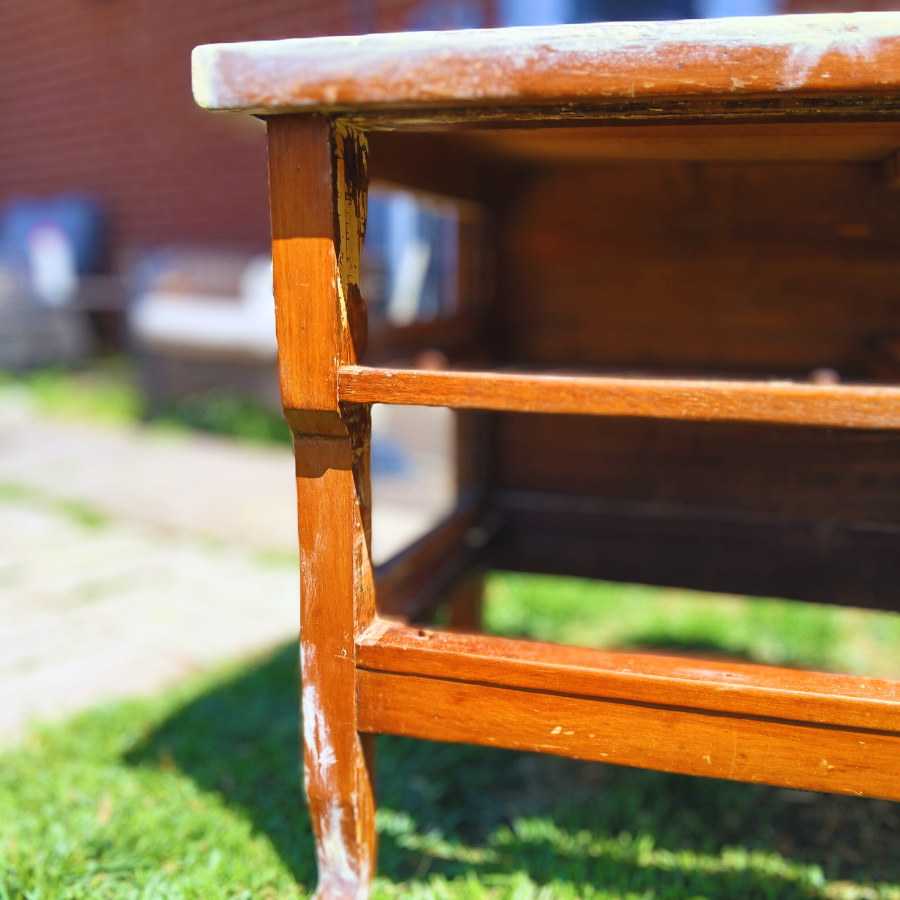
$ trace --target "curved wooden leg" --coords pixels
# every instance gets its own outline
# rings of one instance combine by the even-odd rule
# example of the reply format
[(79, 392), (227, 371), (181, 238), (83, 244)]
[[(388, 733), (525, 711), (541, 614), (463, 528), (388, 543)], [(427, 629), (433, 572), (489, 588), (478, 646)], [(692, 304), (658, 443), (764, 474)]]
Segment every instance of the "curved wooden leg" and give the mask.
[(355, 634), (362, 620), (371, 619), (372, 586), (364, 522), (351, 469), (350, 439), (309, 437), (295, 439), (301, 552), (301, 660), (305, 782), (316, 845), (319, 879), (316, 896), (325, 900), (363, 900), (368, 897), (375, 867), (376, 849), (373, 794), (369, 768), (357, 727), (355, 649)]
[(294, 435), (301, 576), (301, 659), (305, 781), (316, 844), (319, 872), (317, 896), (326, 900), (366, 900), (375, 866), (374, 807), (369, 771), (357, 729), (355, 639), (374, 618), (374, 595), (369, 549), (369, 406), (338, 403), (338, 366), (355, 362), (365, 340), (365, 307), (359, 292), (359, 255), (364, 229), (366, 201), (366, 144), (363, 136), (316, 114), (273, 117), (268, 124), (273, 246), (273, 274), (283, 407)]

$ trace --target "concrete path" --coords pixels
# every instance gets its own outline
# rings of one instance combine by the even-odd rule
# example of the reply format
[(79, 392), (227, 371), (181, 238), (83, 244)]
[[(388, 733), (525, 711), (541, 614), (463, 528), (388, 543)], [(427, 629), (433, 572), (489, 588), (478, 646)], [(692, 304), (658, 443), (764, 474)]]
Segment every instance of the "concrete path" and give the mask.
[[(0, 742), (18, 738), (30, 718), (56, 718), (108, 698), (151, 692), (222, 660), (259, 652), (297, 634), (299, 585), (291, 454), (286, 450), (255, 447), (217, 438), (136, 428), (117, 428), (40, 417), (32, 410), (25, 395), (9, 389), (0, 392)], [(387, 558), (439, 519), (452, 500), (452, 477), (448, 456), (434, 450), (446, 441), (449, 420), (444, 410), (402, 412), (398, 428), (380, 427), (386, 439), (403, 432), (425, 436), (421, 448), (412, 439), (405, 476), (373, 478), (373, 554), (377, 562)]]

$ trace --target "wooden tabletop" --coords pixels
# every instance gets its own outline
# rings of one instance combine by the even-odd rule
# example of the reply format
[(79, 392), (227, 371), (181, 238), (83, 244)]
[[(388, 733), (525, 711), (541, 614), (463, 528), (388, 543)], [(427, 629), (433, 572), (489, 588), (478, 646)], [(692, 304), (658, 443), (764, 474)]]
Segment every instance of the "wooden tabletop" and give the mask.
[(900, 114), (900, 13), (887, 12), (580, 25), (386, 34), (205, 45), (193, 51), (193, 89), (197, 104), (210, 109), (270, 113), (317, 110), (370, 116), (369, 127), (427, 127), (483, 117), (589, 120), (601, 116), (695, 115), (700, 101), (718, 102), (718, 114), (736, 115), (742, 108), (755, 116), (785, 112), (787, 100), (794, 115)]

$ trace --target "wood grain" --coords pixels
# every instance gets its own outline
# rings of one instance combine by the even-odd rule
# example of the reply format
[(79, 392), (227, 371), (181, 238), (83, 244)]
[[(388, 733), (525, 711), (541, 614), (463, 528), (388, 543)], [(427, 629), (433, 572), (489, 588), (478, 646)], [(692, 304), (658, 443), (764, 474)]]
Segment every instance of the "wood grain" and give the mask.
[(569, 498), (544, 496), (541, 503), (533, 494), (526, 497), (495, 496), (506, 515), (507, 526), (490, 555), (489, 564), (498, 569), (600, 579), (760, 597), (778, 597), (822, 603), (900, 611), (900, 600), (895, 586), (900, 578), (899, 538), (896, 531), (858, 530), (841, 523), (759, 515), (723, 514), (721, 510), (615, 503), (585, 496), (580, 504)]
[(509, 364), (636, 369), (659, 374), (804, 378), (820, 366), (834, 368), (844, 380), (900, 381), (900, 360), (892, 349), (899, 328), (895, 286), (900, 275), (900, 192), (886, 190), (878, 165), (675, 163), (616, 164), (529, 168), (497, 211), (501, 277), (496, 313), (503, 341), (501, 360)]
[[(363, 317), (348, 310), (358, 295), (358, 282), (346, 281), (353, 268), (345, 259), (358, 252), (359, 236), (354, 247), (349, 241), (341, 242), (339, 214), (345, 222), (359, 210), (348, 211), (343, 197), (337, 204), (332, 181), (336, 178), (335, 141), (330, 125), (320, 117), (287, 117), (272, 120), (268, 126), (270, 194), (273, 242), (273, 274), (282, 399), (285, 415), (294, 432), (347, 436), (339, 414), (337, 390), (337, 364), (356, 360), (349, 322)], [(359, 225), (343, 226), (359, 234)], [(341, 287), (338, 278), (346, 279)]]
[[(544, 166), (583, 165), (605, 161), (642, 160), (804, 162), (857, 162), (880, 163), (900, 146), (900, 122), (889, 121), (841, 122), (751, 122), (736, 124), (653, 124), (605, 125), (601, 127), (549, 127), (525, 129), (512, 128), (459, 132), (435, 143), (434, 152), (450, 145), (463, 159), (497, 163), (528, 163)], [(413, 136), (409, 133), (392, 132), (397, 148)]]
[(364, 143), (349, 131), (333, 131), (331, 124), (318, 117), (286, 117), (269, 123), (269, 166), (273, 229), (274, 280), (282, 391), (286, 417), (294, 433), (301, 585), (301, 661), (305, 784), (316, 845), (319, 879), (317, 896), (331, 900), (354, 900), (367, 895), (375, 866), (374, 805), (370, 773), (371, 755), (366, 753), (356, 727), (355, 637), (368, 627), (374, 615), (374, 593), (370, 558), (369, 439), (369, 406), (338, 403), (336, 370), (341, 361), (355, 359), (354, 341), (359, 341), (360, 320), (353, 312), (359, 246), (365, 213)]
[[(506, 413), (494, 415), (492, 434), (494, 442), (493, 489), (558, 497), (564, 503), (556, 509), (574, 511), (577, 503), (590, 497), (602, 502), (589, 507), (597, 513), (622, 513), (714, 519), (740, 519), (766, 526), (778, 522), (818, 522), (832, 530), (841, 525), (896, 533), (900, 527), (900, 432), (854, 429), (830, 429), (724, 422), (697, 423), (673, 420)], [(544, 506), (549, 512), (554, 500)]]
[(674, 379), (593, 377), (482, 372), (422, 371), (353, 366), (343, 366), (339, 374), (340, 398), (353, 402), (435, 406), (531, 412), (684, 419), (704, 421), (742, 421), (851, 428), (900, 429), (900, 388), (860, 386)]
[(425, 535), (375, 570), (375, 583), (378, 611), (387, 615), (407, 617), (412, 614), (421, 614), (422, 609), (458, 574), (458, 551), (465, 546), (465, 533), (477, 526), (484, 514), (480, 503), (468, 502), (458, 507), (454, 512)]
[(396, 623), (376, 621), (357, 641), (358, 666), (379, 671), (590, 697), (658, 704), (688, 708), (900, 733), (900, 682), (733, 662), (726, 662), (623, 651), (613, 652), (479, 635), (466, 635), (404, 627)]
[(422, 126), (436, 121), (429, 108), (459, 109), (458, 121), (481, 109), (499, 110), (509, 119), (522, 106), (547, 107), (547, 119), (577, 114), (579, 107), (605, 105), (621, 110), (623, 105), (643, 101), (644, 115), (662, 112), (665, 99), (694, 100), (680, 114), (697, 114), (697, 99), (726, 95), (733, 109), (744, 99), (783, 95), (833, 98), (832, 111), (846, 96), (868, 91), (873, 99), (889, 97), (900, 91), (900, 18), (890, 13), (627, 23), (318, 38), (236, 44), (213, 44), (195, 48), (192, 61), (194, 96), (200, 105), (210, 109), (238, 109), (260, 113), (304, 109), (405, 111), (408, 123)]
[(357, 664), (365, 669), (589, 697), (633, 701), (736, 714), (746, 714), (852, 728), (900, 732), (900, 682), (733, 662), (724, 662), (623, 651), (612, 652), (479, 635), (467, 635), (409, 628), (396, 623), (377, 621), (357, 639)]
[(822, 791), (866, 795), (892, 800), (900, 799), (900, 783), (895, 772), (900, 733), (820, 726), (805, 722), (684, 709), (657, 702), (618, 701), (362, 669), (358, 674), (361, 729), (426, 739), (470, 743), (553, 754), (680, 773)]

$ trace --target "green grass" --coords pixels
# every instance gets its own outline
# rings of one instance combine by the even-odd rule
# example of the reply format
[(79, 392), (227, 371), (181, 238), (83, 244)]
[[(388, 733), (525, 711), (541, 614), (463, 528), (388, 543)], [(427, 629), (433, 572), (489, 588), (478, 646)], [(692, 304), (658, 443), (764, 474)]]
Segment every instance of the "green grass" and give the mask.
[(187, 397), (173, 404), (161, 417), (161, 423), (228, 436), (247, 442), (291, 446), (290, 430), (282, 415), (262, 406), (256, 401), (225, 391), (211, 391)]
[(38, 410), (47, 415), (90, 420), (114, 424), (127, 424), (139, 421), (144, 414), (145, 404), (142, 394), (135, 385), (134, 375), (128, 363), (120, 358), (96, 362), (92, 368), (82, 371), (73, 371), (57, 368), (41, 369), (24, 373), (12, 373), (0, 371), (0, 389), (17, 389), (24, 392)]
[[(378, 740), (380, 867), (375, 896), (425, 898), (627, 898), (683, 900), (702, 898), (815, 898), (900, 900), (900, 804), (698, 779), (528, 754), (383, 737)], [(290, 646), (265, 659), (200, 679), (155, 698), (96, 709), (62, 725), (36, 730), (23, 745), (0, 754), (0, 900), (175, 898), (287, 898), (308, 896), (315, 881), (313, 846), (299, 776), (296, 647)], [(725, 654), (771, 663), (900, 678), (900, 616), (771, 600), (755, 600), (587, 581), (492, 573), (487, 582), (486, 624), (494, 633), (600, 647), (623, 646)], [(81, 373), (49, 371), (0, 378), (0, 388), (21, 391), (45, 414), (117, 423), (140, 423), (146, 408), (128, 365), (114, 361)], [(185, 401), (163, 418), (164, 426), (205, 430), (253, 441), (281, 442), (287, 433), (283, 420), (239, 398), (212, 394)], [(48, 500), (18, 485), (0, 484), (0, 500), (46, 502), (85, 527), (103, 526), (103, 517), (88, 507)], [(265, 565), (291, 564), (288, 555), (260, 556)]]
[(91, 530), (106, 527), (109, 523), (109, 517), (102, 511), (89, 504), (78, 500), (57, 498), (31, 486), (16, 482), (0, 481), (0, 503), (12, 503), (43, 507), (56, 513), (76, 524)]
[[(376, 897), (447, 898), (668, 898), (672, 900), (699, 898), (900, 898), (900, 804), (685, 777), (508, 751), (382, 737), (377, 740), (380, 858)], [(150, 700), (124, 703), (89, 712), (64, 725), (37, 730), (24, 745), (0, 755), (0, 899), (48, 898), (286, 898), (307, 896), (315, 880), (313, 849), (299, 775), (296, 645), (263, 660), (219, 673)], [(587, 643), (621, 639), (679, 646), (699, 642), (749, 654), (777, 647), (780, 660), (845, 659), (840, 620), (818, 629), (799, 605), (663, 592), (664, 611), (653, 616), (650, 589), (567, 580), (536, 579), (497, 573), (488, 580), (488, 622), (497, 630)], [(872, 613), (860, 633), (890, 643), (898, 656), (897, 617)]]
[(251, 399), (226, 390), (212, 390), (190, 395), (173, 402), (159, 414), (149, 418), (147, 400), (139, 388), (137, 374), (132, 363), (125, 358), (115, 357), (103, 360), (95, 360), (83, 371), (52, 368), (25, 373), (0, 372), (0, 390), (19, 390), (43, 414), (56, 417), (114, 424), (144, 424), (169, 430), (194, 430), (222, 435), (253, 443), (290, 445), (290, 431), (281, 414), (265, 407)]
[(764, 664), (811, 667), (823, 670), (900, 679), (900, 615), (866, 610), (772, 599), (750, 598), (567, 578), (502, 573), (487, 578), (486, 626), (494, 633), (512, 637), (521, 635), (547, 641), (594, 647), (627, 647), (707, 652), (744, 657)]

